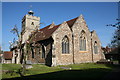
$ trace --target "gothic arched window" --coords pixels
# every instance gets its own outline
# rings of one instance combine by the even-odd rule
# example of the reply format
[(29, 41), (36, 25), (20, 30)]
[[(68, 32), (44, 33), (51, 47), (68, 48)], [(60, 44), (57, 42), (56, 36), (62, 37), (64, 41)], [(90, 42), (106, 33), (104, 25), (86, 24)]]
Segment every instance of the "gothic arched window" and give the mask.
[(67, 36), (65, 36), (62, 40), (62, 53), (64, 54), (69, 53), (69, 41)]
[(42, 56), (40, 57), (45, 58), (45, 47), (46, 46), (42, 45)]
[(86, 51), (86, 36), (84, 31), (82, 31), (80, 35), (80, 51)]
[(94, 53), (97, 54), (98, 54), (98, 49), (97, 42), (95, 40), (94, 47)]
[(34, 52), (35, 54), (34, 48), (31, 48), (32, 58), (34, 58)]

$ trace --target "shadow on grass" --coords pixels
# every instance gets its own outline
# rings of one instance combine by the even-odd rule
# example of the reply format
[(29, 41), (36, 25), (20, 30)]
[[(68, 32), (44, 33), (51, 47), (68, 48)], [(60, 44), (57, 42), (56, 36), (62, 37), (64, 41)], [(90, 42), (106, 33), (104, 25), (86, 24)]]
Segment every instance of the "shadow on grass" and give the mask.
[[(73, 80), (74, 79), (81, 80), (79, 79), (84, 80), (91, 80), (89, 79), (96, 80), (100, 80), (107, 74), (111, 71), (111, 69), (99, 68), (90, 68), (92, 69), (88, 69), (76, 70), (66, 70), (54, 72), (42, 74), (32, 75), (22, 77), (10, 78), (8, 79), (15, 80), (59, 80), (68, 79), (72, 79)], [(5, 80), (4, 78), (3, 80)]]
[(112, 69), (116, 68), (120, 68), (120, 64), (105, 64), (106, 66), (112, 68)]
[(112, 71), (103, 78), (102, 80), (120, 80), (120, 64), (115, 65), (111, 65), (107, 64), (105, 65), (112, 68)]

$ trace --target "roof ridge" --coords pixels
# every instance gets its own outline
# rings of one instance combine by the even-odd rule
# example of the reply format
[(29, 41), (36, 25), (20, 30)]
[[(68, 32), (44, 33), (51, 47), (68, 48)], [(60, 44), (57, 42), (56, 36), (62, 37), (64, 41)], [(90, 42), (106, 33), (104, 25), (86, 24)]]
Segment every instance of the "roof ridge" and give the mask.
[[(37, 32), (36, 36), (37, 37), (32, 40), (35, 41), (44, 40), (50, 38), (52, 35), (58, 28), (62, 23), (61, 24), (55, 25), (54, 24), (52, 28), (48, 28), (53, 24), (51, 24), (41, 29), (39, 29), (39, 32)], [(71, 29), (71, 27), (72, 27), (75, 22), (79, 17), (77, 17), (70, 20), (66, 21), (65, 21)]]
[(40, 29), (39, 30), (39, 31), (51, 26), (51, 24), (49, 24), (49, 25)]
[(79, 18), (80, 17), (76, 17), (67, 21), (66, 22), (70, 21), (75, 19), (75, 20)]
[(77, 18), (74, 18), (70, 20), (66, 21), (66, 22), (69, 26), (71, 28), (75, 22), (79, 17), (75, 17)]
[(52, 25), (51, 24), (47, 26), (39, 30), (39, 31), (36, 35), (36, 37), (32, 40), (35, 41), (44, 40), (49, 38), (50, 36), (51, 38), (51, 34), (52, 35), (55, 30), (56, 32), (56, 29), (62, 24), (56, 25), (52, 28), (50, 29), (48, 28)]

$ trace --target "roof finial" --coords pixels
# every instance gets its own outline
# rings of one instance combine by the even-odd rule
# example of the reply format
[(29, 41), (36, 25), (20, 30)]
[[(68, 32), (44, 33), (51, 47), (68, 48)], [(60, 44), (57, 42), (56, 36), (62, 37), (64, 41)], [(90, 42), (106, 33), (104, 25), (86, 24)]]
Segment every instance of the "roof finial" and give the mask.
[(53, 20), (52, 24), (55, 24)]
[(52, 24), (51, 23), (49, 29), (53, 28), (55, 25), (53, 21)]
[(81, 13), (80, 18), (84, 19), (83, 15)]
[(32, 7), (32, 5), (30, 5), (30, 10)]

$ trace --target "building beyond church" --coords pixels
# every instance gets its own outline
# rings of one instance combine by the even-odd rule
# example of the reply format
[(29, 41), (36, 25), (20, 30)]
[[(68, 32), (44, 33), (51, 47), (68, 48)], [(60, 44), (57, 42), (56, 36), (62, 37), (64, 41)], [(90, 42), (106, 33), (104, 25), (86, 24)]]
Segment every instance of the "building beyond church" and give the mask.
[[(16, 50), (16, 48), (13, 49), (13, 60), (17, 60), (16, 63), (20, 63), (21, 58), (23, 58), (23, 53), (24, 55), (26, 47), (25, 45), (28, 40), (30, 43), (30, 47), (28, 51), (27, 50), (28, 55), (27, 56), (27, 60), (31, 61), (33, 63), (41, 63), (45, 64), (49, 66), (64, 65), (82, 63), (94, 62), (104, 59), (104, 55), (103, 55), (101, 47), (101, 43), (95, 31), (94, 30), (92, 31), (89, 30), (87, 25), (82, 15), (79, 15), (81, 16), (75, 18), (68, 21), (63, 22), (62, 24), (56, 25), (53, 23), (43, 28), (38, 30), (39, 31), (35, 30), (39, 27), (40, 21), (40, 17), (33, 16), (34, 13), (31, 11), (30, 10), (29, 14), (25, 15), (22, 20), (22, 27), (21, 38), (24, 50), (22, 50), (22, 54), (19, 53), (19, 49)], [(17, 56), (16, 58), (14, 57), (17, 52)], [(14, 61), (13, 62), (14, 64)]]

